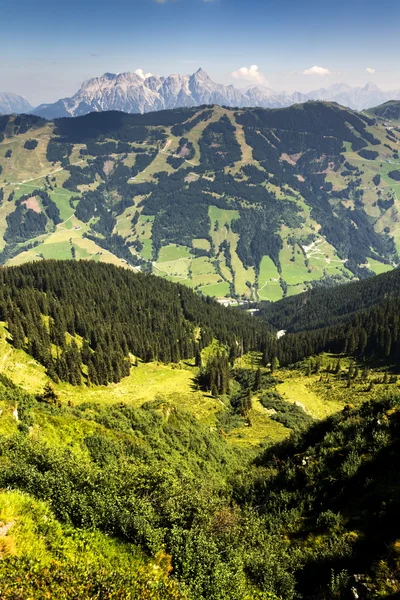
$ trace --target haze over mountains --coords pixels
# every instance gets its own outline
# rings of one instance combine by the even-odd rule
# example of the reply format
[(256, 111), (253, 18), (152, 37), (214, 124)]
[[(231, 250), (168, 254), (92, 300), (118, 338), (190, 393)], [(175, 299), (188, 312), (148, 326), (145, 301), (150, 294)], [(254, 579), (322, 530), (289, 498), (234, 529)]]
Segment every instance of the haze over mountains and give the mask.
[(78, 92), (70, 98), (62, 99), (53, 104), (45, 104), (35, 108), (34, 113), (48, 119), (66, 116), (80, 116), (94, 111), (115, 110), (131, 113), (143, 113), (157, 110), (196, 106), (206, 104), (217, 104), (232, 107), (247, 107), (280, 108), (312, 100), (324, 100), (335, 101), (343, 105), (358, 110), (372, 107), (391, 99), (400, 99), (400, 90), (382, 92), (374, 83), (368, 83), (364, 88), (353, 88), (344, 83), (335, 84), (327, 88), (317, 89), (306, 94), (298, 92), (291, 93), (275, 91), (267, 87), (257, 86), (245, 90), (236, 88), (232, 85), (226, 86), (214, 82), (202, 68), (191, 75), (171, 75), (167, 77), (150, 76), (144, 77), (136, 73), (106, 74), (84, 82)]
[(262, 85), (252, 87), (248, 89), (239, 89), (231, 85), (227, 86), (215, 83), (202, 68), (191, 75), (171, 75), (167, 77), (149, 76), (129, 72), (117, 74), (107, 73), (84, 82), (81, 87), (72, 97), (61, 99), (54, 103), (43, 104), (33, 109), (27, 101), (14, 94), (0, 94), (0, 113), (5, 114), (27, 112), (31, 112), (47, 119), (69, 116), (80, 116), (88, 113), (109, 110), (117, 110), (130, 113), (143, 113), (171, 108), (197, 106), (205, 104), (217, 104), (232, 107), (247, 107), (280, 108), (312, 100), (334, 101), (353, 109), (360, 110), (373, 107), (390, 100), (400, 99), (400, 90), (383, 91), (373, 83), (368, 83), (363, 87), (352, 87), (345, 83), (334, 84), (326, 88), (317, 89), (307, 93), (296, 92), (292, 93), (275, 91)]
[(13, 93), (0, 92), (0, 114), (22, 113), (26, 113), (30, 112), (33, 108), (27, 100), (21, 96)]

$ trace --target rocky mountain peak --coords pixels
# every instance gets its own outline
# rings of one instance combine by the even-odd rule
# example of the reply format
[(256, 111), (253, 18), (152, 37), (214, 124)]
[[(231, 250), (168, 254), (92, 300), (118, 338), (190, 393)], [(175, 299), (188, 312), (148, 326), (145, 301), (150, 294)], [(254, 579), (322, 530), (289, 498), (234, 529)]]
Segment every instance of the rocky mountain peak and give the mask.
[(293, 92), (277, 92), (262, 85), (240, 90), (231, 85), (226, 86), (214, 82), (203, 68), (199, 68), (193, 75), (172, 74), (166, 77), (161, 77), (154, 75), (147, 77), (137, 73), (126, 72), (117, 74), (105, 73), (102, 76), (85, 81), (74, 96), (60, 100), (56, 104), (42, 105), (31, 112), (50, 119), (61, 116), (73, 116), (99, 110), (117, 110), (133, 113), (140, 113), (171, 108), (209, 104), (218, 104), (227, 106), (242, 107), (255, 106), (265, 108), (282, 108), (297, 103), (312, 100), (333, 101), (357, 110), (362, 110), (382, 103), (390, 99), (400, 99), (400, 91), (383, 92), (374, 84), (370, 82), (363, 87), (352, 87), (344, 83), (339, 83), (307, 93)]
[(192, 75), (197, 79), (210, 80), (210, 78), (207, 72), (201, 68), (200, 68)]
[(368, 82), (364, 87), (363, 89), (366, 91), (371, 92), (381, 92), (380, 88), (374, 83), (372, 82)]
[(20, 95), (8, 92), (0, 92), (0, 114), (8, 114), (17, 113), (15, 114), (23, 113), (27, 113), (31, 111), (32, 107), (28, 101)]

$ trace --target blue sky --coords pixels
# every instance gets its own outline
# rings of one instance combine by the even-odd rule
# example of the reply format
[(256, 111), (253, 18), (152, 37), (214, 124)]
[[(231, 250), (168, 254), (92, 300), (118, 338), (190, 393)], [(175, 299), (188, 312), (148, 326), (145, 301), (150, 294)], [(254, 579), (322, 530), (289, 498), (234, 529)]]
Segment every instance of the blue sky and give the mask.
[(362, 85), (372, 80), (385, 89), (400, 88), (400, 27), (400, 0), (224, 0), (0, 0), (2, 31), (0, 38), (0, 90), (20, 93), (32, 103), (49, 102), (74, 93), (83, 80), (107, 72), (133, 71), (139, 68), (155, 74), (190, 73), (202, 66), (215, 81), (240, 87), (257, 84), (264, 84), (278, 90), (286, 89), (304, 91), (344, 81), (352, 85)]

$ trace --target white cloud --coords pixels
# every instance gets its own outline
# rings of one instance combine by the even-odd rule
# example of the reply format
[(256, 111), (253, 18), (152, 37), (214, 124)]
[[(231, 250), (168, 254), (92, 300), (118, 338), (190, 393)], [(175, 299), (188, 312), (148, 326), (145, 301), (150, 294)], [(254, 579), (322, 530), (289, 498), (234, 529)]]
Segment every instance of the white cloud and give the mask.
[(323, 76), (331, 74), (331, 71), (327, 68), (316, 65), (312, 67), (303, 71), (304, 76), (305, 75), (312, 75)]
[(368, 67), (366, 68), (366, 72), (368, 72), (369, 74), (373, 74), (377, 71), (376, 70), (375, 68)]
[(253, 65), (249, 67), (242, 67), (235, 71), (230, 74), (236, 79), (242, 79), (247, 81), (266, 84), (267, 83), (265, 77), (261, 74), (257, 65)]
[(145, 79), (152, 76), (152, 74), (150, 73), (144, 73), (143, 69), (139, 69), (141, 68), (135, 70), (135, 74), (142, 78), (143, 79)]

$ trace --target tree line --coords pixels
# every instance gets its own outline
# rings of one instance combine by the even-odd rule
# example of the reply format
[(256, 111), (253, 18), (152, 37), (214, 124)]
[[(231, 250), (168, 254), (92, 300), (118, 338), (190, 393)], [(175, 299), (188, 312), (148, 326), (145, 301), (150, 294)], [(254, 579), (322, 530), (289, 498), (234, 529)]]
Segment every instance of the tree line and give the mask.
[(238, 355), (274, 342), (274, 336), (267, 324), (235, 309), (226, 309), (213, 300), (201, 297), (186, 287), (174, 284), (157, 277), (133, 272), (106, 264), (70, 261), (44, 261), (13, 268), (5, 268), (0, 273), (0, 319), (7, 321), (13, 344), (18, 348), (24, 348), (37, 360), (43, 364), (52, 378), (68, 381), (75, 386), (84, 383), (105, 385), (110, 382), (117, 382), (128, 373), (131, 366), (137, 358), (147, 362), (154, 360), (169, 363), (191, 358), (215, 338), (230, 348), (232, 353)]

